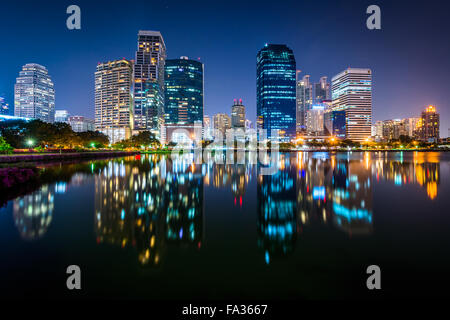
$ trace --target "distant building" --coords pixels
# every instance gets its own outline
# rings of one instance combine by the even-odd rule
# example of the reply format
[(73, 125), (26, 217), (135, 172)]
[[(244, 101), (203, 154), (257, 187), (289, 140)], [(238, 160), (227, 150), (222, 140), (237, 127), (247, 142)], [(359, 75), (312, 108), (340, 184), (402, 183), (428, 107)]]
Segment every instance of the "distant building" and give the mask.
[(170, 59), (165, 62), (165, 125), (182, 124), (192, 124), (197, 121), (203, 121), (204, 95), (203, 89), (204, 87), (204, 66), (200, 61), (191, 60), (186, 57), (182, 57), (179, 59)]
[(346, 138), (355, 141), (364, 141), (371, 136), (372, 112), (372, 73), (370, 69), (348, 68), (332, 78), (332, 98), (333, 104), (332, 109), (335, 111), (340, 111), (342, 110), (346, 112)]
[(313, 102), (313, 87), (310, 81), (310, 75), (305, 75), (301, 80), (297, 80), (296, 85), (296, 133), (306, 133), (306, 115), (308, 110), (310, 110)]
[(398, 140), (403, 134), (403, 136), (407, 136), (408, 134), (405, 122), (400, 119), (394, 119), (392, 120), (387, 120), (383, 121), (382, 132), (382, 136), (384, 141)]
[(251, 120), (247, 119), (245, 121), (245, 128), (246, 130), (253, 129), (253, 124)]
[(95, 121), (92, 119), (87, 118), (83, 116), (71, 116), (68, 118), (68, 122), (72, 128), (73, 132), (80, 132), (95, 131)]
[(66, 110), (56, 110), (55, 113), (55, 122), (59, 122), (68, 123), (68, 119), (70, 115), (68, 111)]
[(239, 129), (237, 128), (245, 129), (245, 107), (242, 103), (242, 99), (237, 100), (236, 98), (232, 107), (231, 118), (232, 128)]
[(31, 63), (23, 66), (16, 81), (15, 88), (15, 100), (14, 102), (15, 116), (37, 119), (41, 120), (45, 122), (53, 123), (55, 118), (55, 94), (54, 85), (45, 67), (38, 64)]
[(139, 31), (138, 36), (138, 45), (135, 58), (134, 67), (134, 130), (148, 130), (154, 133), (158, 138), (160, 135), (160, 130), (164, 123), (164, 105), (165, 101), (164, 94), (164, 69), (166, 57), (166, 47), (162, 36), (159, 31)]
[(8, 102), (7, 104), (5, 98), (0, 96), (0, 115), (11, 115), (11, 111), (9, 107)]
[(325, 100), (329, 100), (331, 99), (330, 94), (330, 84), (327, 80), (327, 76), (323, 76), (322, 78), (321, 76), (319, 83), (315, 83), (314, 86), (314, 102), (315, 104), (319, 104), (323, 102)]
[(267, 130), (267, 137), (269, 140), (275, 138), (273, 130), (277, 130), (281, 141), (289, 142), (296, 137), (296, 61), (292, 50), (285, 45), (268, 44), (257, 53), (257, 110), (258, 124), (261, 129)]
[(418, 126), (417, 133), (418, 131), (418, 138), (423, 141), (430, 142), (437, 142), (440, 137), (439, 131), (440, 123), (440, 115), (436, 112), (436, 108), (430, 105), (423, 111), (421, 116), (421, 120)]
[(225, 140), (226, 135), (226, 131), (231, 128), (231, 118), (227, 114), (221, 113), (219, 113), (213, 116), (213, 126), (214, 130), (219, 130), (222, 134), (222, 136)]
[(213, 128), (212, 121), (209, 115), (204, 115), (203, 118), (203, 136), (205, 140), (212, 140), (214, 136), (213, 132)]
[(324, 113), (325, 109), (323, 105), (317, 104), (319, 105), (313, 105), (311, 109), (307, 111), (306, 121), (307, 133), (309, 135), (323, 135), (324, 129)]
[(98, 64), (95, 76), (95, 128), (109, 137), (110, 143), (114, 143), (131, 137), (133, 124), (132, 119), (133, 104), (132, 95), (133, 62), (123, 59)]

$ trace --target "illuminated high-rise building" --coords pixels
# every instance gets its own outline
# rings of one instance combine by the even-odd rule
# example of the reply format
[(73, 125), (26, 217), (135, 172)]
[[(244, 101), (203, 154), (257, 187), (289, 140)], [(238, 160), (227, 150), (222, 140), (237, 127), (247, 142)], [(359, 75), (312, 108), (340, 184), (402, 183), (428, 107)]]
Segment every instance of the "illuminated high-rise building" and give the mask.
[(371, 136), (372, 108), (372, 73), (370, 69), (348, 68), (332, 78), (332, 107), (333, 111), (345, 110), (346, 114), (346, 138), (355, 141), (364, 141)]
[(296, 61), (292, 50), (285, 45), (268, 44), (258, 52), (257, 57), (257, 123), (259, 128), (267, 131), (267, 137), (270, 141), (275, 138), (274, 130), (277, 130), (281, 141), (289, 141), (295, 138), (296, 134)]
[(215, 131), (220, 131), (223, 137), (224, 139), (226, 135), (226, 131), (231, 128), (231, 119), (229, 115), (223, 113), (219, 113), (213, 116), (213, 127)]
[(313, 87), (310, 81), (310, 75), (305, 75), (302, 79), (297, 81), (296, 86), (296, 130), (298, 133), (302, 133), (306, 132), (306, 119), (307, 111), (311, 109), (312, 104), (313, 100)]
[(191, 60), (186, 57), (182, 57), (179, 59), (172, 59), (166, 60), (165, 65), (165, 124), (193, 124), (197, 121), (203, 121), (204, 93), (204, 66), (200, 61)]
[(95, 76), (95, 128), (109, 137), (110, 143), (114, 143), (131, 137), (133, 121), (132, 122), (133, 108), (132, 89), (133, 67), (133, 62), (123, 59), (98, 64)]
[(322, 135), (324, 131), (324, 112), (325, 110), (324, 105), (320, 104), (316, 104), (318, 105), (313, 105), (311, 109), (307, 111), (306, 123), (307, 131), (308, 135)]
[(54, 85), (45, 67), (35, 63), (31, 63), (23, 66), (16, 81), (15, 88), (15, 100), (14, 104), (15, 112), (15, 116), (37, 119), (41, 120), (45, 122), (53, 123), (55, 116), (55, 94)]
[(237, 100), (236, 98), (232, 107), (231, 117), (232, 127), (233, 128), (239, 129), (237, 128), (244, 129), (245, 127), (245, 107), (242, 103), (242, 99)]
[(158, 138), (160, 135), (160, 130), (164, 123), (164, 69), (166, 57), (166, 49), (163, 38), (160, 32), (156, 31), (139, 31), (138, 36), (138, 45), (136, 53), (134, 68), (134, 130), (148, 130), (154, 133)]
[(428, 142), (436, 142), (440, 137), (439, 131), (440, 123), (440, 115), (436, 112), (436, 108), (430, 105), (422, 112), (420, 124), (418, 130), (418, 136), (420, 140)]

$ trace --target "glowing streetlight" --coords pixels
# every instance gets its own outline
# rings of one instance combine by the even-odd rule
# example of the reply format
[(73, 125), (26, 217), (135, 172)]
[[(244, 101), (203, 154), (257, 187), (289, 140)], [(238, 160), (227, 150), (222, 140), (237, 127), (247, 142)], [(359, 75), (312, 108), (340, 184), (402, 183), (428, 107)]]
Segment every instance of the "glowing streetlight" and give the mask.
[(34, 141), (31, 139), (30, 139), (26, 141), (26, 144), (30, 147), (32, 147), (34, 145)]

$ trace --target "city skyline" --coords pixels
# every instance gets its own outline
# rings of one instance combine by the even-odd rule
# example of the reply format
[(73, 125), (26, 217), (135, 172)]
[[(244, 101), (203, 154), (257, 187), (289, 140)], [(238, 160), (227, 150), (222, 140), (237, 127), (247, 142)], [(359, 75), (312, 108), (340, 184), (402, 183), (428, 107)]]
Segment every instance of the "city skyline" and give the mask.
[[(427, 105), (435, 105), (441, 116), (441, 132), (444, 137), (450, 126), (448, 102), (445, 96), (445, 72), (448, 61), (437, 58), (446, 56), (450, 46), (427, 34), (431, 27), (417, 19), (412, 23), (399, 28), (394, 23), (394, 16), (401, 13), (399, 6), (383, 4), (383, 27), (381, 31), (370, 31), (365, 28), (365, 2), (353, 7), (326, 2), (326, 14), (330, 21), (317, 20), (321, 11), (312, 5), (299, 5), (286, 1), (293, 10), (303, 8), (300, 14), (305, 17), (307, 21), (296, 24), (290, 13), (280, 24), (274, 15), (282, 8), (274, 8), (274, 13), (256, 8), (250, 3), (240, 3), (220, 4), (224, 13), (213, 14), (211, 6), (201, 1), (203, 13), (209, 13), (202, 23), (192, 22), (193, 29), (189, 39), (183, 39), (185, 33), (177, 22), (172, 25), (163, 20), (176, 7), (175, 3), (155, 2), (155, 9), (162, 17), (129, 23), (120, 33), (114, 35), (114, 46), (110, 42), (112, 34), (100, 39), (87, 49), (86, 42), (104, 32), (95, 17), (101, 4), (91, 4), (81, 1), (79, 5), (83, 13), (83, 22), (81, 31), (69, 31), (64, 25), (65, 20), (64, 5), (49, 9), (41, 14), (40, 19), (49, 14), (60, 16), (61, 22), (49, 20), (49, 25), (43, 25), (39, 32), (30, 29), (30, 25), (41, 26), (36, 18), (27, 15), (22, 27), (7, 19), (2, 22), (9, 21), (17, 30), (17, 38), (26, 31), (35, 36), (28, 45), (34, 50), (22, 52), (14, 50), (1, 53), (3, 60), (9, 62), (3, 68), (4, 72), (0, 80), (0, 91), (11, 107), (13, 103), (13, 85), (20, 66), (33, 61), (47, 67), (55, 84), (56, 98), (56, 109), (66, 108), (73, 114), (78, 114), (93, 118), (94, 108), (92, 68), (99, 62), (124, 58), (133, 59), (136, 48), (136, 33), (140, 30), (159, 30), (164, 37), (167, 48), (167, 58), (176, 58), (184, 54), (205, 64), (205, 114), (212, 116), (217, 113), (229, 112), (229, 102), (238, 95), (246, 101), (247, 118), (254, 121), (256, 117), (255, 58), (257, 51), (266, 43), (282, 43), (292, 48), (297, 62), (297, 69), (302, 70), (300, 77), (311, 74), (311, 83), (317, 83), (322, 76), (332, 77), (348, 67), (370, 68), (373, 72), (373, 121), (418, 116)], [(248, 25), (239, 33), (235, 24), (229, 35), (220, 39), (211, 38), (215, 30), (226, 30), (224, 15), (234, 8), (241, 9), (243, 13), (257, 12), (270, 23), (255, 34)], [(415, 4), (410, 4), (411, 15), (419, 17), (419, 12), (425, 17), (432, 13), (436, 16), (436, 3), (432, 1), (429, 8), (423, 8)], [(341, 39), (339, 52), (328, 51), (332, 43), (332, 36), (341, 31), (354, 37), (352, 41)], [(234, 44), (233, 38), (240, 39), (251, 32), (253, 37), (248, 42), (238, 48), (224, 50), (224, 46)], [(417, 31), (415, 39), (407, 40), (403, 47), (399, 46), (397, 37), (407, 32)], [(53, 37), (62, 35), (61, 41), (67, 44), (67, 50), (54, 50)], [(3, 43), (14, 44), (16, 40), (3, 31)], [(203, 25), (214, 18), (218, 18), (212, 30), (206, 30)], [(417, 42), (435, 50), (412, 50)], [(13, 13), (19, 8), (13, 4), (7, 4), (5, 8)], [(336, 19), (342, 13), (346, 20), (345, 26)], [(141, 13), (133, 10), (127, 13), (140, 17)], [(109, 13), (114, 16), (120, 13), (113, 10)], [(280, 32), (291, 28), (296, 32)], [(193, 11), (182, 4), (181, 9)], [(335, 31), (327, 29), (332, 25), (336, 27)], [(424, 84), (423, 78), (431, 79)], [(313, 28), (318, 24), (321, 28)], [(67, 74), (72, 76), (67, 80)]]

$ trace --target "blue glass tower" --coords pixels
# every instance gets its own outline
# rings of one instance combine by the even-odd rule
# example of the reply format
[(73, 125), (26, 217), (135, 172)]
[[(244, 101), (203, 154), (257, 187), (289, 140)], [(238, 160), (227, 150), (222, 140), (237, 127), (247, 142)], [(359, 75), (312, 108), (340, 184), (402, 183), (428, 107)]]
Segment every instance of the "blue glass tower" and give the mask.
[(258, 128), (266, 129), (268, 139), (274, 139), (272, 131), (278, 129), (281, 137), (281, 141), (289, 141), (295, 138), (296, 134), (296, 61), (292, 50), (285, 45), (268, 44), (259, 51), (257, 57), (257, 116)]
[(197, 121), (203, 121), (203, 63), (193, 60), (189, 60), (186, 56), (179, 59), (174, 59), (166, 60), (165, 69), (165, 109), (166, 115), (165, 124), (193, 124)]

